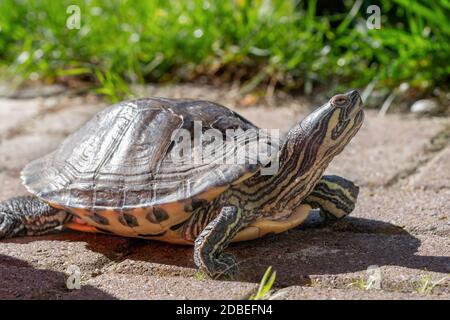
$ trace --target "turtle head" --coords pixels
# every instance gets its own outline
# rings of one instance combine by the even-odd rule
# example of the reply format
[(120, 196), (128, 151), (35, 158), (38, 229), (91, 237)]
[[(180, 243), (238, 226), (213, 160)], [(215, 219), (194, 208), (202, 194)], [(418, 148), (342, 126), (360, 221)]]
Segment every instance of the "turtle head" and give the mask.
[(344, 94), (339, 94), (334, 96), (325, 104), (316, 110), (300, 122), (301, 132), (307, 135), (308, 139), (315, 142), (317, 149), (317, 156), (335, 155), (341, 151), (348, 143), (361, 127), (364, 117), (364, 112), (362, 108), (362, 100), (357, 90), (353, 90)]
[[(280, 186), (272, 191), (269, 208), (295, 208), (309, 195), (322, 176), (327, 166), (334, 157), (341, 152), (360, 128), (363, 122), (364, 114), (362, 107), (362, 101), (358, 91), (354, 90), (344, 94), (340, 94), (333, 97), (327, 102), (294, 126), (289, 132), (280, 151), (280, 168), (274, 178), (272, 185), (279, 184)], [(289, 183), (283, 184), (279, 181), (288, 181)]]
[(285, 143), (286, 151), (280, 155), (288, 162), (295, 161), (298, 175), (305, 175), (305, 173), (313, 173), (323, 171), (334, 156), (340, 153), (360, 128), (363, 122), (364, 116), (360, 94), (355, 89), (344, 94), (339, 94), (334, 96), (326, 103), (317, 109), (292, 128), (288, 134)]
[[(362, 101), (358, 91), (354, 90), (344, 94), (340, 94), (333, 97), (327, 102), (291, 128), (286, 137), (279, 153), (279, 170), (271, 178), (260, 176), (246, 181), (246, 189), (251, 183), (260, 184), (251, 187), (258, 192), (262, 212), (266, 213), (276, 219), (284, 218), (294, 212), (311, 193), (321, 178), (327, 166), (334, 157), (341, 152), (360, 128), (363, 122), (364, 114), (362, 107)], [(353, 208), (349, 206), (349, 211)]]

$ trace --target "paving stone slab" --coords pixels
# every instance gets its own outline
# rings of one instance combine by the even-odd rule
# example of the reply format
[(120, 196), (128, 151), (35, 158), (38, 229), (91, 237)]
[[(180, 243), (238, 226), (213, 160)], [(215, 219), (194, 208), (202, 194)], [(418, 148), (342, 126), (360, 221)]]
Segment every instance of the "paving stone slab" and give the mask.
[(198, 84), (184, 83), (185, 84), (167, 85), (157, 85), (134, 86), (134, 94), (136, 98), (147, 97), (154, 97), (183, 98), (213, 101), (233, 109), (241, 106), (240, 110), (254, 107), (258, 108), (266, 106), (276, 107), (283, 106), (298, 110), (306, 106), (311, 106), (310, 101), (303, 97), (293, 97), (278, 91), (272, 101), (254, 96), (254, 102), (247, 107), (243, 107), (241, 102), (244, 97), (240, 94), (240, 90), (238, 86), (222, 87)]
[(0, 247), (0, 265), (5, 264), (4, 257), (8, 257), (20, 260), (35, 268), (52, 270), (61, 272), (65, 272), (69, 266), (74, 265), (78, 266), (83, 274), (88, 278), (92, 272), (95, 274), (98, 270), (111, 263), (122, 260), (129, 250), (129, 239), (120, 237), (108, 236), (93, 234), (67, 232), (58, 234), (35, 237), (25, 237), (2, 240)]
[[(378, 290), (348, 290), (324, 288), (316, 288), (297, 286), (294, 286), (280, 290), (273, 294), (273, 300), (418, 300), (437, 299), (436, 296), (413, 294), (408, 294)], [(441, 298), (445, 300), (445, 297)]]
[(37, 97), (53, 97), (65, 93), (69, 90), (66, 86), (58, 84), (53, 84), (45, 85), (41, 84), (39, 85), (29, 86), (14, 90), (7, 95), (10, 98), (23, 100), (36, 98)]
[[(34, 268), (24, 261), (6, 256), (0, 255), (0, 276), (2, 280), (0, 288), (0, 300), (10, 299), (61, 299), (62, 296), (70, 292), (67, 285), (69, 275), (65, 273), (47, 269), (42, 269)], [(84, 285), (83, 290), (87, 291), (98, 299), (114, 299), (114, 297), (90, 285)]]
[[(49, 298), (57, 294), (64, 289), (65, 277), (64, 273), (59, 273), (48, 270), (30, 268), (26, 267), (6, 266), (0, 263), (0, 276), (2, 280), (0, 290), (0, 300), (11, 299), (44, 299)], [(2, 256), (0, 254), (0, 260), (2, 260)]]
[[(310, 275), (311, 286), (319, 288), (333, 288), (345, 290), (350, 289), (357, 289), (364, 290), (368, 287), (373, 289), (378, 288), (386, 292), (392, 292), (408, 294), (413, 293), (417, 293), (450, 298), (450, 275), (442, 273), (423, 270), (412, 269), (407, 267), (395, 266), (386, 266), (372, 265), (365, 270), (336, 275)], [(370, 281), (378, 281), (372, 283)]]
[(39, 113), (41, 109), (40, 105), (36, 99), (23, 101), (24, 100), (16, 100), (0, 98), (0, 136), (4, 134), (8, 131), (16, 127)]
[(19, 171), (13, 171), (15, 172), (7, 171), (2, 171), (0, 166), (0, 180), (1, 184), (0, 191), (0, 201), (2, 201), (12, 197), (17, 196), (25, 195), (29, 194), (28, 192), (22, 184), (19, 177)]
[(27, 132), (55, 134), (61, 134), (65, 136), (74, 132), (103, 108), (103, 104), (97, 104), (77, 102), (67, 102), (67, 106), (57, 112), (52, 112), (45, 114), (30, 125), (26, 129)]
[[(82, 284), (81, 290), (75, 290), (64, 296), (64, 299), (100, 299), (104, 298), (103, 292), (117, 299), (156, 299), (160, 300), (164, 299), (195, 300), (209, 299), (218, 300), (242, 299), (246, 298), (257, 289), (257, 285), (252, 283), (225, 281), (200, 280), (176, 277), (158, 277), (116, 274), (104, 274), (97, 277), (89, 279), (85, 284)], [(97, 288), (97, 291), (92, 292), (90, 288)], [(83, 286), (85, 285), (89, 285), (86, 290)], [(95, 295), (100, 292), (100, 296)]]
[(304, 110), (300, 111), (293, 110), (292, 108), (286, 107), (272, 108), (266, 107), (257, 109), (255, 106), (254, 108), (240, 109), (235, 109), (237, 112), (249, 120), (256, 125), (261, 128), (268, 129), (280, 129), (280, 138), (283, 138), (292, 126), (303, 119), (305, 115)]
[[(231, 251), (239, 257), (241, 272), (239, 279), (243, 281), (258, 282), (268, 266), (272, 266), (277, 272), (277, 285), (283, 287), (294, 285), (310, 285), (314, 279), (336, 276), (337, 284), (339, 279), (343, 280), (340, 285), (348, 283), (346, 275), (351, 274), (351, 278), (357, 278), (365, 274), (368, 267), (375, 265), (380, 267), (387, 266), (394, 267), (386, 270), (386, 279), (390, 274), (400, 282), (405, 281), (404, 276), (412, 281), (416, 281), (418, 276), (431, 276), (435, 279), (447, 276), (450, 271), (450, 241), (448, 237), (430, 236), (414, 236), (405, 231), (396, 235), (358, 233), (346, 232), (334, 232), (323, 229), (321, 230), (291, 230), (283, 234), (271, 236), (251, 242), (235, 244), (231, 245)], [(412, 271), (408, 273), (401, 270), (395, 267), (405, 268)], [(328, 281), (328, 286), (333, 284)]]
[[(388, 189), (382, 188), (375, 188), (371, 189), (363, 187), (360, 191), (357, 204), (355, 209), (351, 216), (335, 226), (335, 230), (347, 231), (390, 233), (396, 233), (397, 228), (403, 228), (408, 231), (415, 234), (431, 234), (445, 236), (450, 236), (450, 190), (424, 190), (393, 188)], [(352, 217), (365, 218), (363, 219), (352, 219)], [(377, 221), (381, 221), (386, 223), (377, 223)]]
[[(450, 253), (441, 249), (450, 247), (449, 239), (438, 237), (420, 239), (407, 235), (372, 235), (353, 233), (337, 233), (324, 230), (306, 231), (292, 230), (289, 234), (275, 236), (238, 245), (232, 245), (231, 251), (239, 257), (241, 273), (236, 280), (242, 283), (235, 287), (242, 288), (241, 284), (246, 283), (244, 294), (249, 292), (248, 282), (256, 286), (267, 266), (272, 265), (277, 272), (277, 287), (283, 287), (297, 284), (325, 287), (345, 288), (356, 281), (367, 277), (367, 267), (374, 265), (380, 266), (383, 279), (383, 287), (400, 291), (414, 292), (420, 280), (429, 277), (434, 282), (448, 275), (450, 271)], [(120, 298), (146, 299), (173, 298), (172, 294), (177, 298), (204, 299), (207, 293), (221, 300), (225, 294), (230, 297), (228, 289), (224, 290), (222, 282), (209, 280), (198, 282), (195, 278), (196, 270), (192, 263), (192, 248), (147, 241), (143, 243), (128, 243), (126, 239), (99, 235), (70, 234), (30, 238), (20, 238), (4, 241), (0, 247), (0, 266), (20, 268), (23, 263), (36, 269), (43, 269), (65, 273), (68, 266), (73, 264), (80, 267), (84, 279), (83, 284), (89, 286), (87, 291), (69, 293), (68, 298), (99, 298), (109, 296)], [(450, 297), (447, 283), (433, 291), (433, 295)], [(59, 279), (50, 289), (59, 292), (62, 288)], [(167, 283), (167, 291), (154, 291), (153, 288), (161, 288), (161, 283)], [(192, 291), (194, 284), (198, 285), (202, 290)], [(208, 291), (210, 287), (216, 289), (217, 295)], [(169, 291), (173, 287), (177, 287), (179, 291)], [(183, 290), (192, 295), (181, 294)], [(168, 279), (178, 279), (171, 283)], [(148, 280), (148, 286), (143, 286)]]
[(30, 133), (31, 134), (19, 135), (0, 144), (0, 167), (17, 172), (22, 170), (24, 166), (33, 160), (43, 156), (49, 153), (57, 148), (63, 138), (61, 135)]
[(411, 182), (413, 186), (419, 188), (446, 189), (450, 189), (450, 146), (441, 151), (430, 161), (426, 165), (419, 169), (417, 174), (413, 178), (412, 176)]
[(340, 155), (334, 159), (327, 170), (328, 173), (338, 174), (355, 181), (360, 185), (381, 186), (390, 182), (399, 173), (416, 167), (423, 157), (422, 151), (429, 144), (430, 139), (442, 131), (447, 122), (446, 119), (423, 118), (419, 119), (404, 115), (395, 114), (383, 117), (378, 117), (376, 112), (367, 109), (365, 122), (358, 133)]
[(111, 272), (125, 274), (141, 275), (164, 276), (173, 276), (194, 277), (197, 271), (197, 269), (193, 261), (193, 246), (175, 245), (157, 241), (138, 240), (133, 240), (133, 252), (127, 255), (123, 261), (108, 266), (105, 270)]
[[(277, 286), (284, 287), (294, 285), (309, 285), (313, 283), (320, 286), (343, 288), (354, 282), (367, 276), (367, 268), (375, 265), (381, 268), (386, 288), (411, 292), (415, 290), (421, 280), (429, 277), (433, 281), (437, 281), (447, 276), (450, 271), (450, 242), (448, 237), (430, 236), (416, 236), (397, 228), (397, 234), (372, 234), (353, 232), (334, 232), (327, 229), (320, 230), (291, 230), (284, 234), (271, 236), (253, 241), (231, 245), (229, 250), (238, 257), (241, 272), (236, 280), (255, 283), (259, 282), (268, 266), (272, 266), (277, 272)], [(105, 267), (103, 271), (107, 273), (149, 276), (162, 276), (192, 278), (196, 276), (196, 269), (192, 257), (194, 248), (149, 241), (139, 241), (130, 246), (133, 251), (123, 260)], [(434, 291), (440, 294), (449, 294), (449, 288), (447, 281)]]

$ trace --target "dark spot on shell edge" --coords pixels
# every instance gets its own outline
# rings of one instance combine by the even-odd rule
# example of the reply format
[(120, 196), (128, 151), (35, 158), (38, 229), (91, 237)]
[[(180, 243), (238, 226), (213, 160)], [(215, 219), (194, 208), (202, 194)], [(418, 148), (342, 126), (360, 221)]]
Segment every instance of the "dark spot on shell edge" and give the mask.
[(166, 211), (160, 208), (156, 207), (154, 208), (153, 208), (152, 212), (147, 213), (146, 218), (148, 220), (152, 223), (157, 224), (168, 219), (169, 217), (169, 216)]
[(109, 223), (108, 219), (96, 213), (94, 213), (88, 217), (95, 222), (95, 223), (103, 225), (109, 225)]
[(153, 214), (156, 219), (158, 223), (166, 220), (170, 217), (169, 216), (166, 211), (161, 208), (157, 207), (155, 207), (153, 211)]
[(125, 221), (127, 226), (132, 227), (137, 227), (139, 225), (137, 220), (136, 217), (130, 214), (123, 213), (123, 218)]

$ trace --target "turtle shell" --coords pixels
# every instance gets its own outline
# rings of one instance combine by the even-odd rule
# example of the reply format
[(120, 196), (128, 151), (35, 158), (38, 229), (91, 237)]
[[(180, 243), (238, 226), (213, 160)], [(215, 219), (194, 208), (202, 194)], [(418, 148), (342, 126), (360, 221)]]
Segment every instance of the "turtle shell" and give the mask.
[[(231, 164), (223, 162), (223, 155), (211, 153), (210, 158), (197, 162), (188, 157), (181, 161), (173, 158), (173, 150), (179, 129), (185, 129), (194, 139), (196, 125), (204, 132), (208, 129), (216, 129), (225, 137), (227, 129), (258, 129), (255, 125), (236, 113), (223, 106), (208, 101), (149, 98), (119, 103), (104, 109), (77, 131), (65, 139), (57, 150), (28, 164), (22, 172), (23, 183), (30, 192), (54, 206), (70, 211), (90, 224), (111, 232), (124, 235), (155, 236), (165, 232), (168, 228), (189, 218), (190, 213), (197, 205), (211, 200), (235, 183), (242, 181), (257, 172), (262, 164), (254, 161), (246, 161), (242, 164)], [(232, 143), (225, 138), (221, 141), (228, 153), (234, 154), (242, 145)], [(257, 140), (243, 139), (244, 144), (255, 144)], [(202, 148), (207, 147), (207, 142), (201, 141)], [(189, 149), (196, 152), (199, 146)]]

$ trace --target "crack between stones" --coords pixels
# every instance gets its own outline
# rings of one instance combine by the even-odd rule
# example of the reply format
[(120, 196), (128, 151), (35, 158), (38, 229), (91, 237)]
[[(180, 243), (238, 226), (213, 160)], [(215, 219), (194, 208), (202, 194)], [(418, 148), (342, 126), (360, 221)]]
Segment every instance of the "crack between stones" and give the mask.
[(412, 166), (408, 168), (402, 170), (396, 174), (383, 185), (383, 186), (387, 188), (400, 185), (409, 178), (416, 174), (420, 169), (431, 161), (441, 151), (447, 146), (450, 145), (450, 122), (444, 124), (444, 128), (428, 141), (428, 142), (422, 149), (419, 153), (420, 159)]
[(22, 121), (15, 127), (8, 130), (3, 134), (0, 135), (0, 145), (5, 141), (27, 133), (27, 123), (36, 123), (45, 116), (49, 114), (56, 113), (60, 112), (68, 107), (67, 105), (58, 103), (54, 106), (46, 108), (41, 109), (33, 116)]
[[(285, 291), (290, 288), (295, 287), (301, 287), (306, 289), (310, 288), (319, 290), (323, 289), (327, 289), (345, 291), (359, 291), (369, 293), (374, 293), (385, 294), (394, 293), (407, 296), (410, 295), (415, 295), (418, 297), (436, 297), (434, 298), (444, 297), (447, 286), (441, 284), (436, 286), (434, 292), (423, 294), (416, 291), (419, 285), (417, 281), (412, 280), (398, 281), (384, 281), (384, 288), (378, 289), (369, 289), (367, 290), (359, 288), (354, 285), (352, 287), (352, 280), (354, 284), (362, 279), (358, 277), (351, 279), (346, 279), (345, 283), (336, 286), (323, 284), (312, 286), (303, 286), (299, 285), (289, 286), (274, 289), (270, 295), (269, 300), (277, 297), (290, 297)], [(243, 299), (248, 300), (252, 295), (256, 293), (257, 289), (253, 289), (243, 296)]]

